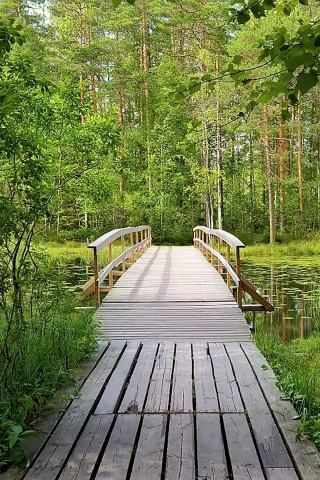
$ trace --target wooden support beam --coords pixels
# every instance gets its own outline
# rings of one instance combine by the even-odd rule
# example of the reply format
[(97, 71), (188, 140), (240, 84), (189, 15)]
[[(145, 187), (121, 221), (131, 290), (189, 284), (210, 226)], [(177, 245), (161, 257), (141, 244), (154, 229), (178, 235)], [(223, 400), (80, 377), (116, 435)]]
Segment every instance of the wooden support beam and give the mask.
[[(241, 274), (240, 254), (240, 248), (238, 247), (236, 247), (236, 273), (239, 278), (240, 278)], [(242, 306), (242, 296), (241, 283), (240, 283), (237, 290), (237, 300), (239, 308), (243, 307)]]
[[(230, 246), (228, 243), (226, 247), (227, 253), (227, 261), (230, 265)], [(227, 272), (227, 285), (230, 290), (230, 283), (231, 285), (230, 278), (230, 274), (231, 273)]]
[[(108, 263), (110, 264), (112, 261), (112, 244), (111, 242), (108, 246)], [(109, 276), (109, 289), (111, 290), (113, 286), (113, 276), (112, 271), (110, 271)]]
[(98, 268), (98, 254), (96, 253), (96, 249), (94, 249), (94, 284), (95, 302), (96, 308), (98, 308), (100, 304), (100, 298), (98, 280), (99, 273)]

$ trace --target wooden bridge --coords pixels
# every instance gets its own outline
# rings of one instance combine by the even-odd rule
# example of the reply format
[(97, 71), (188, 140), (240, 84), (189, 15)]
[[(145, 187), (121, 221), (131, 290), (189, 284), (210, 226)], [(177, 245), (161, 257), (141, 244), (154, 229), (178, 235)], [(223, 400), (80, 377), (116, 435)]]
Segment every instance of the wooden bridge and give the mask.
[[(273, 306), (259, 295), (254, 286), (241, 275), (240, 249), (245, 247), (237, 238), (226, 232), (197, 227), (193, 230), (195, 247), (151, 247), (151, 229), (147, 226), (112, 231), (88, 246), (94, 250), (95, 278), (85, 285), (84, 293), (95, 292), (97, 308), (96, 316), (101, 320), (100, 335), (106, 346), (83, 386), (79, 397), (74, 400), (47, 440), (46, 444), (24, 476), (28, 480), (35, 479), (88, 480), (109, 478), (115, 480), (315, 480), (320, 478), (320, 456), (308, 438), (297, 444), (295, 438), (298, 425), (293, 407), (283, 399), (275, 384), (275, 377), (266, 360), (252, 342), (243, 312), (247, 310), (272, 310)], [(108, 266), (99, 271), (98, 257), (104, 248), (108, 248)], [(121, 253), (113, 260), (112, 244), (120, 238)], [(247, 291), (258, 304), (243, 304), (243, 291)], [(107, 291), (108, 295), (100, 302), (100, 294)]]

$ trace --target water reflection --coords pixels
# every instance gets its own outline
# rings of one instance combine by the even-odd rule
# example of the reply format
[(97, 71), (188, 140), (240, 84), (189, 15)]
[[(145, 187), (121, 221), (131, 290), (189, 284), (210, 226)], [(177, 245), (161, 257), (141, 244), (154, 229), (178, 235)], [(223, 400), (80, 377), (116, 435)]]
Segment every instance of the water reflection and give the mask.
[[(243, 261), (242, 266), (242, 273), (252, 282), (258, 287), (259, 292), (275, 305), (275, 309), (273, 313), (247, 312), (246, 317), (250, 326), (255, 327), (259, 321), (259, 326), (264, 328), (271, 334), (279, 334), (283, 341), (285, 342), (298, 337), (304, 338), (309, 336), (315, 331), (320, 331), (320, 266), (291, 263), (257, 265), (252, 261)], [(253, 302), (245, 293), (244, 297), (245, 303)]]

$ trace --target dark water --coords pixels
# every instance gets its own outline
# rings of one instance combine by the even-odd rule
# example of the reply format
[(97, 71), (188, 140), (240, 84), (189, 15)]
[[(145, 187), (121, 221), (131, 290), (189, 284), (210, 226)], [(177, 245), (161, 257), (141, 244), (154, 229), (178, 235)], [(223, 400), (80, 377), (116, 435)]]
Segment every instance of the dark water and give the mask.
[[(274, 313), (246, 312), (246, 318), (251, 328), (262, 327), (271, 334), (279, 334), (284, 341), (299, 337), (307, 337), (316, 331), (320, 331), (320, 265), (314, 265), (311, 258), (299, 263), (293, 260), (287, 260), (286, 262), (261, 264), (261, 258), (256, 261), (243, 260), (241, 264), (241, 270), (244, 276), (250, 280), (258, 289), (261, 294), (276, 306)], [(59, 270), (64, 273), (65, 283), (71, 291), (81, 291), (82, 287), (93, 275), (93, 266), (79, 258), (72, 262), (60, 265)], [(252, 303), (251, 297), (244, 293), (243, 303)]]
[[(285, 342), (298, 337), (304, 338), (309, 336), (314, 332), (320, 331), (320, 265), (314, 265), (311, 258), (303, 263), (297, 263), (293, 260), (279, 263), (257, 264), (253, 261), (243, 261), (241, 270), (244, 276), (258, 287), (260, 293), (275, 305), (275, 311), (271, 313), (247, 312), (246, 317), (249, 324), (252, 328), (261, 327), (271, 334), (278, 334)], [(252, 303), (251, 297), (245, 295), (245, 303)]]

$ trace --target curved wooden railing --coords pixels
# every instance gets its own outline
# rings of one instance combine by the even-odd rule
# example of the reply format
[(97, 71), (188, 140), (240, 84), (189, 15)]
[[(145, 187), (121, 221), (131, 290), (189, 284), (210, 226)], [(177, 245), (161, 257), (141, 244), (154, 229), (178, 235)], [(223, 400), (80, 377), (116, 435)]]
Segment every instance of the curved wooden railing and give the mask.
[[(139, 256), (150, 246), (152, 241), (151, 232), (151, 227), (146, 225), (135, 227), (129, 227), (111, 230), (87, 246), (93, 249), (94, 257), (94, 277), (83, 286), (82, 297), (87, 296), (94, 292), (96, 306), (98, 307), (100, 303), (100, 292), (109, 292), (113, 286), (113, 276), (120, 276), (126, 271), (126, 267), (131, 265), (136, 261), (135, 254)], [(108, 263), (100, 272), (98, 268), (98, 255), (108, 246)], [(121, 247), (122, 253), (114, 259), (112, 257), (112, 242), (120, 238), (121, 242)], [(130, 247), (125, 249), (125, 235), (130, 239)], [(108, 275), (108, 286), (101, 286), (107, 277)], [(119, 271), (112, 270), (121, 264), (123, 268)], [(125, 261), (130, 257), (131, 261), (129, 264)]]
[[(275, 307), (271, 304), (257, 292), (257, 288), (241, 274), (240, 249), (246, 246), (235, 236), (221, 229), (212, 229), (202, 226), (197, 226), (193, 229), (194, 235), (194, 245), (202, 251), (208, 261), (210, 260), (212, 265), (217, 267), (218, 273), (223, 276), (227, 275), (227, 285), (231, 289), (231, 279), (234, 283), (237, 290), (237, 300), (239, 308), (243, 311), (273, 311)], [(260, 304), (252, 304), (244, 305), (242, 302), (242, 291), (246, 292), (255, 300)], [(230, 262), (230, 249), (234, 250), (236, 264), (234, 269)], [(224, 242), (226, 246), (226, 260), (221, 253), (222, 245)], [(217, 244), (217, 250), (213, 249)]]

